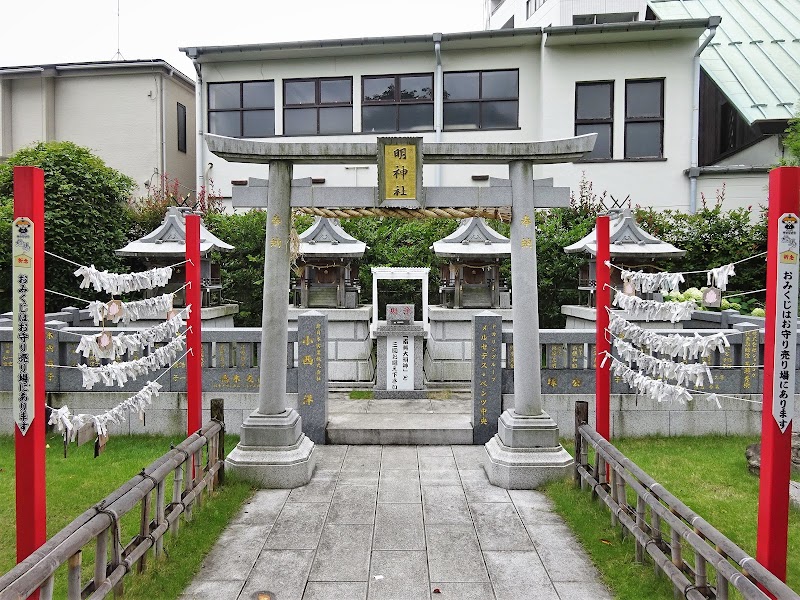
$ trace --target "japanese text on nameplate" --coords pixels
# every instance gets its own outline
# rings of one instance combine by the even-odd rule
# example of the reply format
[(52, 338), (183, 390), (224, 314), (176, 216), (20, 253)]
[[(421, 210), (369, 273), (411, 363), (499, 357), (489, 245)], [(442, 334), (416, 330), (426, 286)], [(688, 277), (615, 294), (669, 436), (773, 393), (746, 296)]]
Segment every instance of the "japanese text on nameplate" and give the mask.
[(797, 214), (785, 213), (778, 220), (778, 256), (776, 289), (774, 359), (772, 413), (775, 420), (782, 433), (790, 426), (793, 417), (794, 405), (796, 351), (796, 328), (798, 305), (798, 241), (800, 237)]

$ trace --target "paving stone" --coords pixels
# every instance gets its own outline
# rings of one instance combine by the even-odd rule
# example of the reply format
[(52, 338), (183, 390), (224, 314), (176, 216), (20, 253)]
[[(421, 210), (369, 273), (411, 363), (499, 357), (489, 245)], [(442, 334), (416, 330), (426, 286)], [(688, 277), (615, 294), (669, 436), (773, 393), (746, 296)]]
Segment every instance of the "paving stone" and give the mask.
[(526, 525), (541, 524), (546, 523), (559, 524), (563, 523), (563, 519), (554, 511), (554, 507), (551, 500), (542, 492), (527, 490), (509, 490), (508, 492), (521, 519)]
[(421, 495), (419, 478), (416, 471), (389, 470), (381, 473), (380, 484), (378, 490), (378, 503), (421, 503)]
[(342, 483), (356, 485), (365, 485), (370, 486), (378, 484), (379, 474), (379, 470), (376, 468), (371, 470), (349, 469), (347, 470), (343, 469), (339, 474), (338, 483)]
[(336, 487), (327, 517), (327, 523), (348, 524), (372, 524), (374, 520), (377, 497), (377, 485), (367, 486), (340, 483)]
[(245, 580), (248, 576), (261, 551), (268, 529), (248, 524), (240, 524), (227, 527), (203, 562), (200, 571), (202, 579), (226, 580)]
[(457, 466), (458, 470), (467, 470), (482, 469), (484, 460), (486, 455), (486, 451), (484, 446), (453, 446), (452, 450)]
[(531, 539), (550, 578), (554, 581), (569, 581), (588, 582), (597, 581), (598, 574), (591, 562), (569, 530), (565, 525), (540, 525), (531, 530)]
[(457, 469), (455, 460), (452, 454), (444, 456), (435, 455), (431, 456), (420, 454), (419, 457), (419, 467), (420, 471), (450, 469), (455, 470)]
[(421, 485), (436, 486), (452, 486), (461, 484), (461, 480), (458, 471), (455, 469), (434, 469), (430, 470), (420, 470), (420, 481)]
[(454, 486), (428, 486), (422, 485), (422, 492), (424, 517), (426, 526), (433, 524), (457, 524), (468, 525), (472, 524), (472, 518), (468, 509), (462, 485)]
[(242, 524), (246, 523), (251, 524), (272, 526), (277, 518), (285, 502), (289, 495), (290, 490), (258, 490), (244, 506), (231, 522), (231, 525), (236, 524)]
[(495, 593), (496, 600), (519, 600), (533, 598), (537, 600), (560, 600), (558, 595), (535, 551), (499, 551), (483, 553)]
[(418, 464), (417, 449), (413, 446), (402, 446), (392, 447), (388, 446), (383, 448), (381, 460), (381, 470), (394, 469), (418, 469)]
[(329, 414), (340, 413), (367, 413), (369, 401), (364, 400), (342, 400), (330, 401), (330, 399), (328, 408)]
[(372, 525), (346, 525), (325, 523), (309, 577), (309, 581), (367, 581), (369, 573), (370, 557), (372, 546), (371, 542), (373, 533)]
[(419, 457), (447, 456), (453, 456), (451, 446), (447, 445), (428, 445), (426, 446), (419, 446), (417, 449)]
[(470, 507), (478, 537), (482, 550), (533, 550), (534, 547), (528, 534), (513, 505), (509, 503), (472, 503)]
[(240, 592), (245, 584), (245, 580), (224, 580), (196, 579), (184, 592), (179, 598), (179, 600), (206, 600), (211, 597), (226, 598), (238, 598)]
[(474, 526), (470, 525), (455, 525), (434, 524), (426, 526), (426, 539), (430, 577), (432, 581), (453, 582), (482, 582), (489, 581), (487, 572), (479, 546)]
[(421, 504), (378, 503), (375, 515), (375, 530), (373, 544), (374, 550), (425, 550), (425, 541), (422, 508)]
[(369, 452), (365, 453), (354, 451), (355, 446), (350, 446), (342, 464), (342, 470), (359, 470), (378, 471), (380, 468), (380, 450), (376, 453)]
[(462, 483), (467, 500), (469, 504), (477, 502), (511, 502), (510, 497), (505, 489), (490, 484), (484, 474), (480, 479), (465, 481), (462, 478)]
[[(495, 600), (494, 592), (490, 583), (462, 583), (440, 582), (433, 582), (430, 585), (432, 599), (448, 600)], [(439, 589), (439, 593), (433, 593), (434, 589)], [(565, 597), (565, 600), (570, 597)]]
[(471, 404), (470, 400), (451, 399), (449, 400), (431, 400), (431, 408), (432, 412), (437, 413), (446, 414), (465, 413), (469, 414), (471, 410)]
[(325, 503), (291, 503), (287, 502), (268, 536), (264, 547), (268, 549), (316, 549), (329, 505)]
[(370, 401), (368, 412), (375, 414), (409, 414), (431, 412), (431, 401), (427, 399), (395, 400), (386, 399), (374, 399)]
[[(260, 591), (270, 591), (281, 600), (302, 600), (303, 594), (314, 554), (313, 550), (264, 550), (259, 557), (251, 575), (244, 587), (239, 597), (248, 600), (255, 597), (256, 593)], [(213, 594), (211, 598), (223, 598), (219, 594)]]
[(612, 600), (613, 596), (603, 584), (597, 581), (591, 582), (554, 582), (554, 586), (561, 600), (569, 599), (570, 600)]
[(425, 551), (374, 551), (371, 563), (368, 600), (429, 600), (428, 573)]
[(291, 491), (287, 501), (289, 503), (297, 502), (302, 503), (313, 502), (311, 503), (326, 502), (330, 502), (335, 490), (337, 481), (334, 479), (311, 480), (307, 485), (296, 488)]
[(306, 587), (302, 600), (366, 600), (367, 596), (367, 582), (309, 582)]

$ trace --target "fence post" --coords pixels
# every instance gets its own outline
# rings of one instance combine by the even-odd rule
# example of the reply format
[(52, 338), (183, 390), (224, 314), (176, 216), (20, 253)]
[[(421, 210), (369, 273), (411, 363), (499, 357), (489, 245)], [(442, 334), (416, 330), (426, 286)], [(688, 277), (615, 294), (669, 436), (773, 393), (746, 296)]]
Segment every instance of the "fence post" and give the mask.
[(95, 566), (94, 569), (94, 579), (95, 589), (105, 581), (107, 574), (107, 544), (109, 528), (107, 528), (98, 534), (96, 541)]
[(211, 418), (221, 424), (222, 428), (218, 435), (217, 450), (217, 459), (223, 461), (217, 474), (218, 478), (217, 483), (224, 486), (225, 478), (225, 445), (224, 441), (225, 437), (224, 406), (224, 398), (215, 398), (211, 400)]
[(68, 590), (67, 594), (68, 600), (81, 600), (81, 563), (82, 553), (80, 550), (68, 558), (68, 572), (67, 576), (68, 584)]
[(575, 450), (574, 477), (575, 481), (581, 483), (581, 488), (584, 488), (583, 480), (579, 472), (578, 466), (582, 466), (586, 467), (586, 461), (583, 460), (584, 454), (582, 437), (579, 430), (580, 426), (588, 422), (588, 402), (584, 401), (577, 401), (575, 404)]

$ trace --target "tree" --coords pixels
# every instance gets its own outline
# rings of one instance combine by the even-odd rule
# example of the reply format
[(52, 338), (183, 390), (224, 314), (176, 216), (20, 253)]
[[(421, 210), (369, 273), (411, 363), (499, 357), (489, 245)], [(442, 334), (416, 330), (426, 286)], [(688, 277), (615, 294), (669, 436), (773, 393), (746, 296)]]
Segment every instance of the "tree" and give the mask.
[(780, 164), (791, 166), (800, 166), (800, 112), (797, 116), (789, 121), (789, 125), (785, 132), (785, 136), (783, 140), (783, 144), (790, 156), (784, 158)]
[[(45, 185), (45, 250), (79, 264), (94, 264), (97, 268), (118, 271), (124, 270), (124, 266), (114, 252), (127, 242), (130, 221), (127, 202), (135, 182), (129, 177), (109, 167), (88, 149), (69, 142), (46, 142), (29, 147), (12, 154), (6, 163), (0, 165), (0, 221), (3, 233), (0, 243), (0, 271), (10, 274), (10, 236), (8, 232), (13, 213), (13, 166), (36, 166), (44, 169)], [(77, 294), (77, 279), (73, 276), (74, 266), (47, 254), (45, 261), (45, 284), (48, 289), (71, 295), (91, 298), (92, 294), (87, 291)], [(55, 294), (46, 294), (46, 310), (55, 311), (71, 302)], [(11, 303), (10, 289), (0, 291), (0, 310), (9, 310)]]

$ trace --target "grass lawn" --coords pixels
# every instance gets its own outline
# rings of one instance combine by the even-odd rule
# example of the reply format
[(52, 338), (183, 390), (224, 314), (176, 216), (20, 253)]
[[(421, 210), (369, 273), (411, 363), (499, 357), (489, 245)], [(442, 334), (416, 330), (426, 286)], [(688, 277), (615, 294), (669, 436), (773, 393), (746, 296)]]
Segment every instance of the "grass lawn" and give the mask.
[[(750, 555), (755, 556), (757, 523), (758, 478), (748, 472), (744, 452), (746, 445), (756, 440), (746, 437), (688, 437), (629, 439), (612, 441), (621, 451), (667, 489)], [(600, 501), (592, 502), (589, 491), (583, 492), (570, 479), (552, 484), (545, 490), (587, 550), (609, 588), (622, 600), (658, 599), (671, 600), (673, 596), (671, 585), (664, 575), (656, 577), (650, 558), (644, 566), (633, 564), (634, 544), (631, 535), (621, 540), (620, 527), (611, 528), (609, 509)], [(800, 591), (800, 511), (791, 507), (789, 517), (788, 586)], [(731, 588), (731, 598), (741, 597)], [(572, 452), (568, 442), (564, 446)]]
[[(67, 458), (63, 458), (63, 443), (59, 435), (50, 435), (47, 440), (49, 447), (46, 452), (47, 504), (47, 537), (51, 537), (89, 507), (102, 499), (170, 449), (170, 443), (179, 444), (183, 436), (111, 436), (104, 453), (95, 459), (91, 442), (79, 448), (70, 445)], [(176, 598), (188, 584), (225, 526), (252, 492), (250, 485), (227, 476), (225, 487), (215, 491), (211, 501), (204, 500), (201, 509), (195, 509), (191, 524), (181, 520), (179, 537), (165, 536), (165, 546), (169, 559), (154, 561), (151, 551), (148, 557), (148, 570), (142, 575), (129, 574), (125, 579), (125, 598)], [(8, 571), (16, 564), (14, 448), (13, 437), (0, 435), (0, 522), (7, 525), (0, 528), (0, 574)], [(121, 521), (123, 544), (129, 542), (138, 532), (140, 510), (138, 505)], [(84, 583), (93, 576), (94, 544), (90, 543), (84, 549), (82, 558)], [(62, 567), (57, 573), (55, 597), (66, 597), (66, 570)], [(238, 436), (226, 436), (226, 449), (232, 449), (238, 441)], [(171, 497), (171, 476), (167, 483), (167, 494)]]

